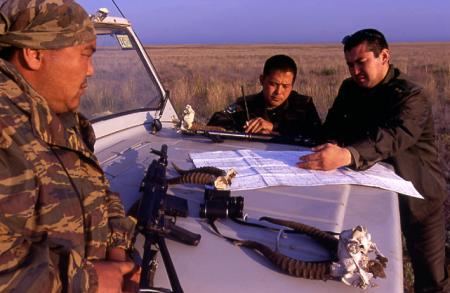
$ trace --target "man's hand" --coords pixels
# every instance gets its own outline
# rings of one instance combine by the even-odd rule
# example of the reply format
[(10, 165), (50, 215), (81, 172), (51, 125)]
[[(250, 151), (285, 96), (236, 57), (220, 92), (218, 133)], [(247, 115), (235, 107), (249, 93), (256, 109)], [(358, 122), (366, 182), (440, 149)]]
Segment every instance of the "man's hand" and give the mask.
[(248, 121), (245, 123), (244, 128), (245, 133), (256, 133), (267, 134), (271, 134), (273, 130), (273, 124), (270, 122), (259, 117)]
[(113, 261), (94, 261), (93, 264), (96, 271), (97, 272), (99, 289), (98, 290), (99, 293), (122, 293), (123, 279), (123, 275), (130, 273), (133, 269), (135, 265), (133, 262), (123, 261), (125, 262)]
[(321, 170), (332, 170), (336, 169), (340, 167), (347, 166), (351, 164), (351, 154), (349, 150), (345, 148), (342, 148), (335, 144), (328, 143), (316, 147), (311, 150), (315, 152), (314, 153), (299, 158), (301, 162), (297, 163), (298, 167), (306, 169)]
[(139, 288), (140, 269), (131, 261), (128, 260), (125, 250), (118, 248), (109, 248), (107, 255), (106, 260), (98, 261), (94, 261), (93, 264), (98, 276), (99, 286), (98, 293), (109, 292), (117, 293), (128, 292), (138, 292)]
[(141, 273), (141, 269), (139, 266), (135, 266), (135, 267), (131, 272), (124, 276), (124, 283), (122, 289), (123, 289), (123, 293), (134, 293), (139, 291), (139, 285)]

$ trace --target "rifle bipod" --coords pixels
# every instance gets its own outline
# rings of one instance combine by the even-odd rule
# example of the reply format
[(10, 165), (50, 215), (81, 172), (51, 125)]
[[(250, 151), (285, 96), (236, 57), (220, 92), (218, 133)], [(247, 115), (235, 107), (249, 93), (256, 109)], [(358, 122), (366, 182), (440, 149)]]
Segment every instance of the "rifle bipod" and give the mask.
[[(144, 252), (141, 262), (141, 267), (142, 267), (139, 285), (139, 292), (171, 293), (184, 293), (179, 280), (164, 238), (158, 235), (145, 235)], [(158, 251), (160, 251), (172, 289), (173, 290), (165, 289), (167, 288), (154, 287), (154, 278), (158, 265), (156, 260)]]

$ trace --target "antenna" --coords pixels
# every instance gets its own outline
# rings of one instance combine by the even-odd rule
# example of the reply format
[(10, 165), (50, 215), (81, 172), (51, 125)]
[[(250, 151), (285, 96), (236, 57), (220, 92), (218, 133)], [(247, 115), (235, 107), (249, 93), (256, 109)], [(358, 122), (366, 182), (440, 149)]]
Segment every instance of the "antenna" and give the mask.
[(111, 0), (115, 6), (118, 10), (120, 14), (121, 14), (123, 18), (126, 18), (124, 14), (122, 12), (119, 7), (114, 0)]
[(246, 124), (247, 124), (249, 120), (250, 122), (250, 117), (248, 108), (247, 103), (247, 101), (244, 90), (244, 86), (242, 84), (241, 86), (242, 96), (243, 96), (246, 113), (246, 116), (247, 120)]

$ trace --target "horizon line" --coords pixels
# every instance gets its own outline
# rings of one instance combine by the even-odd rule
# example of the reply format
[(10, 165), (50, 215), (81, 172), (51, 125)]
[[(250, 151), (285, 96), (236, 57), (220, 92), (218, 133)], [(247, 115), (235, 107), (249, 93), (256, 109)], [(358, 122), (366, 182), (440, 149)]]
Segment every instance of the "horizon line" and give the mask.
[[(144, 43), (143, 46), (194, 46), (192, 47), (199, 46), (278, 46), (282, 45), (295, 46), (302, 45), (306, 46), (310, 45), (321, 46), (326, 46), (337, 45), (342, 46), (341, 42), (313, 42), (309, 43), (301, 42), (277, 42), (267, 43), (264, 42), (260, 43)], [(389, 42), (389, 45), (416, 44), (450, 44), (450, 40), (446, 41), (393, 41)]]

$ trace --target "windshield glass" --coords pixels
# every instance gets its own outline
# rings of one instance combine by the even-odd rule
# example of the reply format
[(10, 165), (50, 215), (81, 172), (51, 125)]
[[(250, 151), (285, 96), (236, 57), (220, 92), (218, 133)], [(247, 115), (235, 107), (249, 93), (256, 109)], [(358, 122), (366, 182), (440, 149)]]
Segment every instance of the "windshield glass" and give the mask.
[(80, 112), (90, 119), (95, 119), (114, 114), (129, 112), (138, 109), (148, 109), (155, 110), (160, 106), (162, 99), (162, 95), (154, 77), (151, 73), (144, 65), (142, 57), (138, 53), (136, 45), (126, 29), (97, 29), (97, 50), (93, 57), (94, 75), (88, 79), (88, 88), (81, 100), (80, 108)]

